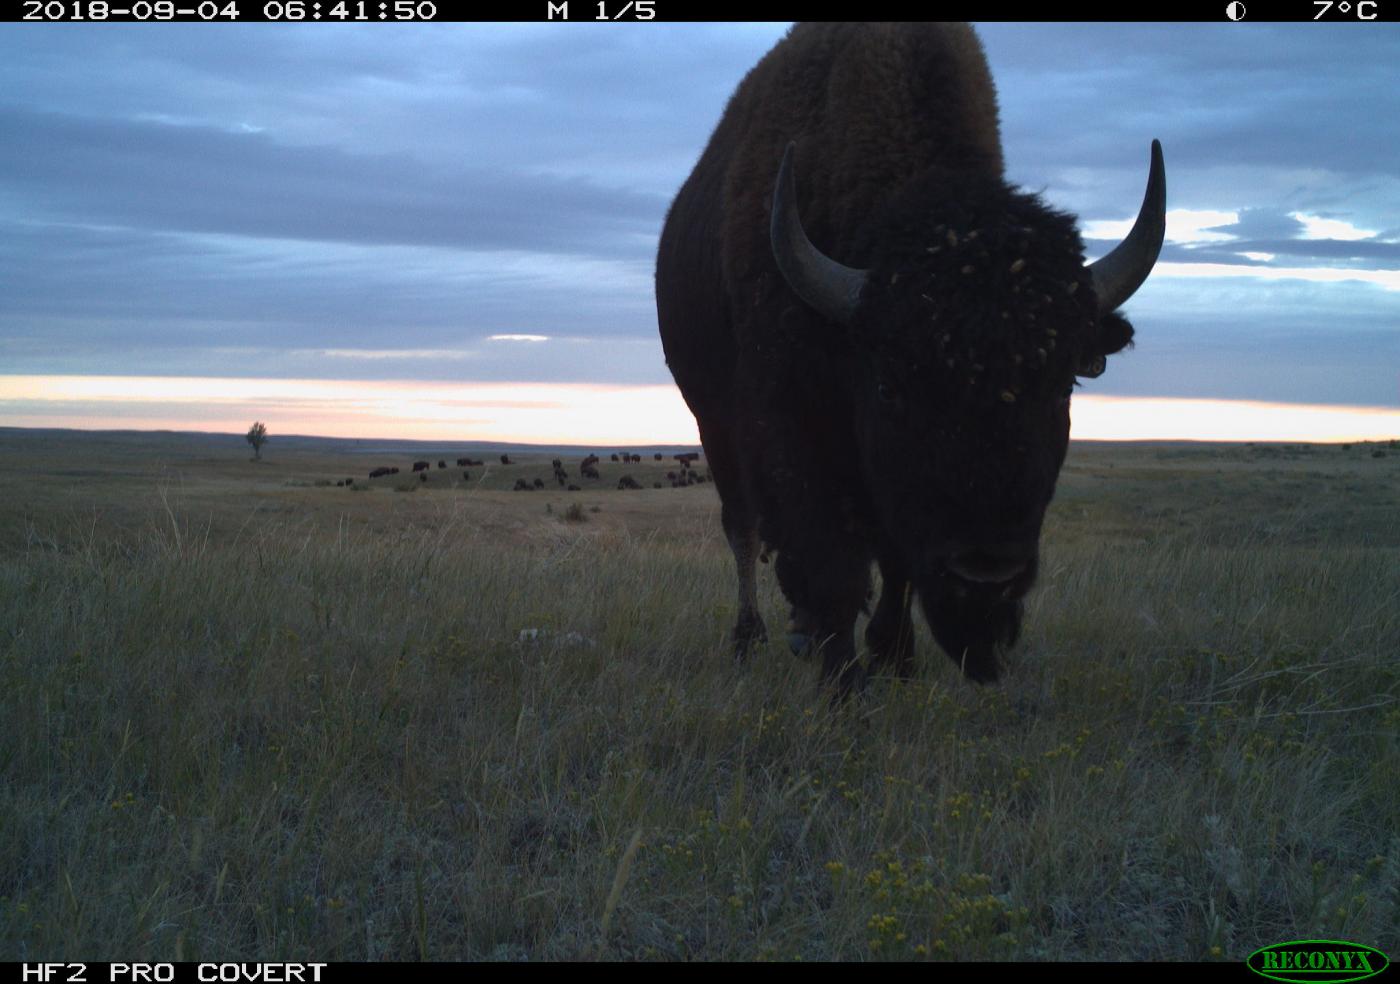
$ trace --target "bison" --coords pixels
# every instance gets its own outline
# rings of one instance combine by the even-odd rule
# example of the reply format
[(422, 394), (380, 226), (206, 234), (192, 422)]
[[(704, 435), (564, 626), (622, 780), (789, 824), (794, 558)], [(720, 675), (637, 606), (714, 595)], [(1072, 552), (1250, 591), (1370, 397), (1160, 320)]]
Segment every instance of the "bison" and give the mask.
[(640, 489), (643, 487), (631, 475), (624, 475), (618, 480), (617, 489), (622, 490)]
[(412, 471), (415, 473), (426, 470), (430, 468), (430, 463), (426, 461), (415, 461), (412, 466)]
[[(1165, 176), (1160, 145), (1153, 140), (1146, 194), (1132, 231), (1111, 252), (1087, 266), (1074, 218), (1005, 182), (995, 92), (979, 39), (966, 24), (796, 25), (740, 83), (702, 156), (668, 211), (656, 260), (656, 299), (665, 358), (697, 424), (722, 505), (721, 520), (737, 566), (739, 607), (732, 638), (737, 656), (767, 635), (757, 607), (754, 561), (764, 549), (775, 552), (778, 581), (792, 608), (792, 644), (820, 652), (823, 677), (842, 695), (863, 686), (866, 672), (855, 651), (855, 624), (870, 592), (870, 566), (878, 563), (883, 588), (865, 634), (872, 666), (912, 672), (910, 601), (916, 597), (939, 645), (976, 682), (998, 677), (1000, 655), (1019, 636), (1023, 598), (1037, 577), (1039, 534), (1069, 442), (1070, 398), (1077, 377), (1095, 377), (1132, 340), (1133, 328), (1116, 311), (1148, 277), (1165, 233)], [(858, 450), (854, 468), (829, 468), (851, 446)]]
[(500, 455), (500, 461), (502, 465), (508, 465), (512, 463), (508, 455), (504, 453)]

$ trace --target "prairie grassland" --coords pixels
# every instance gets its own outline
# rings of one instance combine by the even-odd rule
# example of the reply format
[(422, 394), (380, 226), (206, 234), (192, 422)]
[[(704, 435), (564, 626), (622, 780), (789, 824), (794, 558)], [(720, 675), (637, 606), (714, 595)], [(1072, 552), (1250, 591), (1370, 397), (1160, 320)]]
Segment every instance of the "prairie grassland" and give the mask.
[[(769, 569), (762, 569), (763, 606), (775, 642), (741, 667), (724, 642), (735, 612), (732, 571), (712, 486), (614, 491), (624, 468), (603, 456), (601, 489), (511, 493), (516, 476), (548, 478), (551, 453), (462, 481), (437, 455), (266, 447), (258, 464), (240, 440), (0, 432), (0, 959), (1240, 959), (1263, 944), (1294, 938), (1348, 939), (1400, 951), (1400, 450), (1304, 446), (1075, 445), (1045, 535), (1041, 581), (1004, 683), (983, 689), (963, 682), (920, 625), (919, 676), (910, 682), (877, 679), (863, 699), (835, 708), (779, 640), (787, 614)], [(429, 481), (360, 479), (370, 467), (432, 457)], [(627, 465), (645, 485), (669, 467)], [(355, 475), (364, 492), (316, 484)]]

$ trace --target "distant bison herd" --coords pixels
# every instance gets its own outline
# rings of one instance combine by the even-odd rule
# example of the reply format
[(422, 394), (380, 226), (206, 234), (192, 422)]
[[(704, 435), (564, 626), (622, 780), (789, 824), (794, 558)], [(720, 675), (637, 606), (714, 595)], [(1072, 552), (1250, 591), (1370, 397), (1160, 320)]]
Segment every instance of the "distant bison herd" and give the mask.
[[(700, 458), (699, 452), (684, 452), (670, 455), (679, 467), (666, 473), (665, 482), (653, 480), (652, 487), (657, 489), (665, 487), (679, 488), (707, 482), (709, 476), (696, 471), (693, 467)], [(554, 458), (551, 463), (553, 478), (559, 487), (568, 491), (582, 491), (582, 486), (570, 482), (570, 474), (562, 459)], [(598, 466), (601, 460), (599, 455), (590, 453), (579, 461), (578, 473), (581, 478), (599, 481), (603, 478)], [(547, 488), (547, 482), (541, 477), (517, 479), (512, 487), (514, 491), (533, 491)], [(470, 466), (485, 467), (485, 460), (468, 457), (455, 458), (456, 465), (463, 468), (462, 481), (471, 481), (471, 472), (465, 469)], [(418, 460), (411, 463), (411, 472), (418, 475), (420, 481), (426, 483), (433, 464), (427, 460)], [(630, 474), (624, 474), (617, 479), (617, 489), (643, 489), (643, 483)], [(643, 455), (629, 452), (615, 452), (610, 455), (611, 461), (619, 463), (641, 463)], [(380, 466), (370, 471), (367, 476), (372, 479), (398, 475), (401, 469), (391, 466)], [(500, 454), (501, 465), (517, 464), (506, 454)], [(353, 479), (336, 482), (337, 487), (353, 486)], [(664, 461), (664, 455), (659, 451), (652, 454), (653, 461)], [(447, 469), (447, 458), (437, 460), (438, 469)]]

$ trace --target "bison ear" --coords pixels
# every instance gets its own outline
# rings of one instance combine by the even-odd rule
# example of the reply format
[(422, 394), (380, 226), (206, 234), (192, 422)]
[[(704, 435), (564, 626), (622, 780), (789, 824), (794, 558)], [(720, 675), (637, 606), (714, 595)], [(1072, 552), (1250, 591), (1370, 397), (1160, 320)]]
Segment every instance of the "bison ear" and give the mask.
[(1119, 352), (1133, 343), (1134, 329), (1126, 319), (1116, 314), (1108, 314), (1100, 317), (1098, 324), (1098, 334), (1096, 351), (1105, 356)]
[(1108, 314), (1100, 318), (1097, 327), (1097, 333), (1083, 353), (1075, 373), (1079, 378), (1097, 378), (1106, 370), (1106, 357), (1132, 345), (1134, 330), (1127, 320), (1115, 314)]

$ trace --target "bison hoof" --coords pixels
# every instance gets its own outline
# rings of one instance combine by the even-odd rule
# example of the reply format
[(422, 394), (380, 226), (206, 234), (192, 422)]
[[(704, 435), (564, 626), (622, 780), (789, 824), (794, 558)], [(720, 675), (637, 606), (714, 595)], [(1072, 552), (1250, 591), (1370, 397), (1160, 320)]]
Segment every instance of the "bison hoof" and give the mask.
[(800, 658), (807, 658), (811, 654), (813, 643), (812, 637), (802, 632), (790, 631), (786, 636), (787, 643), (793, 655)]
[(858, 697), (864, 694), (867, 686), (868, 676), (866, 669), (860, 662), (856, 661), (845, 667), (835, 679), (831, 697), (831, 701), (834, 706), (839, 705), (853, 697)]
[(733, 654), (736, 661), (746, 660), (754, 644), (766, 644), (767, 640), (766, 627), (761, 618), (756, 615), (746, 618), (742, 614), (732, 632)]
[(984, 647), (970, 647), (965, 650), (959, 664), (965, 676), (974, 682), (981, 684), (994, 683), (999, 677), (1000, 671), (996, 654), (992, 646)]
[(907, 650), (902, 653), (894, 655), (878, 651), (872, 652), (871, 665), (871, 672), (886, 673), (900, 680), (912, 680), (915, 676), (915, 666), (912, 654)]

